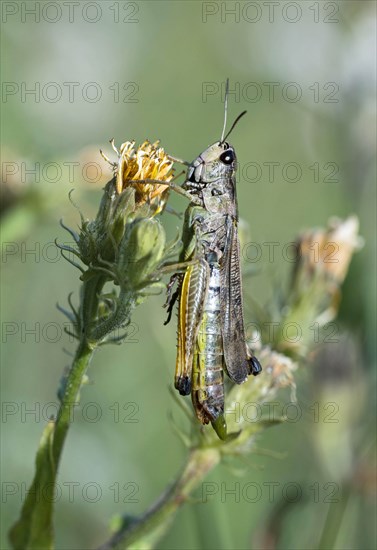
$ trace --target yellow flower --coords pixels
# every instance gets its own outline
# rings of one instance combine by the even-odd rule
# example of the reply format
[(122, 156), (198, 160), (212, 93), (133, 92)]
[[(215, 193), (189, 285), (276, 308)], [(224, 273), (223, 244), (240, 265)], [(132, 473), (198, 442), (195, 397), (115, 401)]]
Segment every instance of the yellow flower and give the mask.
[(159, 140), (151, 144), (147, 139), (135, 150), (135, 141), (128, 141), (122, 144), (119, 151), (116, 148), (112, 139), (111, 144), (118, 156), (118, 163), (113, 163), (101, 152), (102, 156), (111, 164), (115, 172), (116, 184), (116, 190), (119, 195), (128, 187), (132, 185), (135, 190), (135, 199), (136, 205), (140, 206), (146, 203), (152, 205), (155, 209), (154, 215), (161, 212), (166, 204), (169, 192), (169, 186), (157, 183), (131, 183), (136, 180), (154, 180), (170, 182), (174, 176), (173, 166), (173, 162), (159, 145)]

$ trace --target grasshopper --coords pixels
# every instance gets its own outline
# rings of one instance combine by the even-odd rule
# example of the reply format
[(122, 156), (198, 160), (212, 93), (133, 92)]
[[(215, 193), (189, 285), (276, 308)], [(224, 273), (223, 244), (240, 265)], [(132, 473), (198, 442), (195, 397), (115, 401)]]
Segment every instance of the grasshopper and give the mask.
[[(226, 83), (224, 123), (221, 138), (202, 152), (191, 164), (181, 161), (188, 166), (186, 179), (181, 189), (191, 201), (185, 213), (183, 233), (183, 247), (179, 260), (187, 266), (184, 272), (173, 275), (168, 286), (168, 318), (165, 324), (169, 322), (175, 302), (179, 302), (178, 325), (178, 339), (175, 378), (175, 386), (181, 395), (191, 395), (197, 418), (203, 424), (211, 423), (220, 438), (226, 439), (226, 424), (224, 414), (224, 372), (237, 384), (244, 383), (250, 374), (257, 375), (262, 371), (260, 363), (249, 351), (245, 341), (238, 229), (238, 212), (235, 177), (237, 162), (235, 150), (226, 140), (246, 110), (238, 116), (225, 136), (227, 118), (228, 82)], [(173, 292), (174, 285), (178, 281), (178, 288)]]

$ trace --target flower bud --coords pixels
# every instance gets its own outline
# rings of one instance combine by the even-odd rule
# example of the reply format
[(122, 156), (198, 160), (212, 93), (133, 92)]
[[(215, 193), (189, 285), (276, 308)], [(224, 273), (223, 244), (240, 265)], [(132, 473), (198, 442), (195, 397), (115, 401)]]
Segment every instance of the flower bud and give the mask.
[(140, 218), (135, 220), (131, 223), (121, 244), (120, 249), (121, 250), (118, 262), (118, 267), (120, 271), (125, 277), (126, 284), (135, 290), (152, 282), (151, 278), (158, 266), (163, 260), (165, 245), (165, 232), (159, 221), (151, 218)]

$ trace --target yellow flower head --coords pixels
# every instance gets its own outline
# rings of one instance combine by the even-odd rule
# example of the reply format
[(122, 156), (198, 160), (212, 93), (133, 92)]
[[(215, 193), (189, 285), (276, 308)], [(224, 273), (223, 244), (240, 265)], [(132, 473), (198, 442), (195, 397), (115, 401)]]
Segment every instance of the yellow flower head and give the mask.
[(111, 143), (118, 156), (118, 163), (113, 163), (101, 152), (103, 157), (112, 165), (115, 173), (117, 194), (121, 194), (123, 190), (132, 185), (136, 192), (135, 197), (136, 205), (140, 206), (146, 203), (153, 205), (156, 209), (155, 214), (162, 211), (166, 203), (169, 192), (169, 186), (157, 183), (131, 183), (136, 180), (154, 180), (170, 182), (174, 175), (173, 166), (173, 162), (159, 145), (159, 140), (151, 144), (147, 139), (135, 150), (135, 141), (128, 141), (122, 144), (119, 151), (116, 148), (112, 139)]

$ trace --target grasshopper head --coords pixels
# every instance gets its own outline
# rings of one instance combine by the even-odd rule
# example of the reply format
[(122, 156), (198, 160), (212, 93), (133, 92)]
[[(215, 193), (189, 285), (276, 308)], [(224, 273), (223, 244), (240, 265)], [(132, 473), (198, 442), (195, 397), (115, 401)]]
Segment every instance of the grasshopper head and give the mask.
[[(229, 80), (227, 78), (225, 98), (224, 121), (223, 128), (220, 140), (211, 145), (196, 158), (190, 165), (187, 172), (187, 177), (183, 187), (194, 194), (200, 194), (210, 183), (222, 183), (225, 181), (229, 186), (233, 181), (232, 177), (236, 171), (237, 161), (234, 148), (226, 141), (228, 137), (238, 122), (244, 115), (247, 111), (243, 111), (234, 121), (229, 131), (225, 134), (227, 119), (227, 108), (229, 92)], [(227, 185), (221, 186), (225, 189)]]
[(235, 173), (237, 162), (235, 151), (233, 147), (226, 142), (217, 142), (210, 146), (195, 159), (188, 168), (186, 181), (184, 187), (189, 190), (202, 189), (208, 184), (222, 178), (229, 178)]

